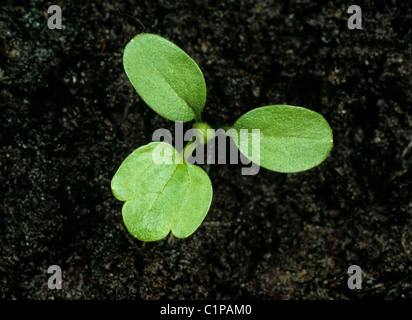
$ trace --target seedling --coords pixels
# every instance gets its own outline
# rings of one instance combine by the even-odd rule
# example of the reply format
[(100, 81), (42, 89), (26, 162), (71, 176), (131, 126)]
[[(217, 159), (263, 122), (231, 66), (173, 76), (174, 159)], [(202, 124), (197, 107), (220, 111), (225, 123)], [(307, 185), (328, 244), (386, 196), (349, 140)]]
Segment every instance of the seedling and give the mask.
[[(126, 158), (115, 174), (111, 182), (112, 192), (117, 199), (125, 201), (122, 212), (124, 222), (127, 229), (132, 235), (142, 241), (155, 241), (166, 237), (170, 231), (178, 238), (186, 238), (198, 229), (210, 208), (213, 193), (211, 181), (203, 169), (188, 162), (188, 156), (199, 146), (215, 138), (211, 128), (224, 128), (241, 152), (253, 162), (269, 170), (286, 173), (305, 171), (318, 165), (327, 157), (333, 145), (332, 131), (328, 123), (320, 114), (304, 108), (286, 105), (273, 105), (257, 108), (248, 112), (235, 121), (231, 127), (223, 126), (212, 126), (202, 121), (201, 113), (206, 101), (206, 85), (202, 72), (194, 61), (181, 49), (171, 42), (157, 35), (146, 33), (135, 36), (126, 46), (123, 57), (123, 62), (126, 74), (139, 95), (149, 107), (168, 120), (186, 122), (194, 120), (193, 127), (198, 134), (179, 152), (170, 144), (158, 141), (139, 147)], [(250, 153), (256, 132), (259, 128), (260, 153), (256, 155)], [(246, 142), (241, 139), (247, 129)], [(234, 135), (228, 132), (240, 133)]]

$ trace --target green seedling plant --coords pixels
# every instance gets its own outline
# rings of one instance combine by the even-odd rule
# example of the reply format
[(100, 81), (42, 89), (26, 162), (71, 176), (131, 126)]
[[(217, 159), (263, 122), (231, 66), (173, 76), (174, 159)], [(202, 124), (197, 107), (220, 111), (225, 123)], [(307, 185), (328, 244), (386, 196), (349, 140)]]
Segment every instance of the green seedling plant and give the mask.
[[(240, 151), (251, 161), (269, 170), (284, 173), (301, 172), (317, 166), (326, 158), (333, 146), (332, 130), (327, 122), (320, 114), (305, 108), (286, 105), (271, 105), (254, 109), (244, 114), (230, 126), (212, 126), (202, 121), (201, 113), (206, 103), (206, 86), (202, 71), (194, 61), (178, 46), (162, 37), (154, 34), (143, 33), (134, 37), (124, 48), (123, 63), (126, 74), (137, 92), (147, 105), (164, 118), (173, 121), (186, 122), (194, 120), (193, 127), (199, 135), (190, 141), (180, 153), (171, 145), (162, 141), (154, 141), (138, 148), (125, 159), (116, 172), (111, 182), (112, 192), (117, 199), (125, 202), (122, 209), (123, 222), (130, 234), (142, 241), (155, 241), (164, 238), (171, 232), (175, 237), (186, 238), (198, 229), (208, 212), (212, 201), (213, 192), (210, 178), (203, 169), (196, 165), (188, 162), (188, 157), (195, 149), (197, 145), (206, 143), (216, 136), (207, 129), (216, 128), (223, 128), (228, 132), (239, 132), (237, 137), (229, 134)], [(258, 157), (251, 156), (240, 140), (240, 131), (247, 129), (249, 142), (253, 142), (253, 129), (259, 129), (260, 152)]]

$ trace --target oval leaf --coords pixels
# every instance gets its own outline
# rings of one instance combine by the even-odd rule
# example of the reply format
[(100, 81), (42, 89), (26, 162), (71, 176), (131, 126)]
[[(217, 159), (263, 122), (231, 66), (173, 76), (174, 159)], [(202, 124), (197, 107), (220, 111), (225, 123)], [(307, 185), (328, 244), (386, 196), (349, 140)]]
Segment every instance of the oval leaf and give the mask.
[(205, 104), (206, 98), (206, 84), (202, 73), (197, 64), (181, 49), (173, 43), (157, 35), (145, 33), (136, 36), (127, 44), (124, 52), (123, 59), (124, 68), (127, 75), (137, 92), (149, 107), (159, 114), (167, 119), (174, 121), (189, 121), (195, 119), (200, 122), (200, 114)]
[(141, 241), (155, 241), (164, 238), (171, 231), (177, 238), (185, 238), (192, 234), (200, 225), (208, 212), (212, 199), (212, 187), (209, 177), (200, 167), (184, 162), (173, 146), (162, 142), (153, 142), (137, 149), (126, 158), (113, 177), (111, 184), (112, 191), (116, 198), (125, 202), (122, 211), (125, 226), (130, 233)]
[[(241, 152), (251, 160), (265, 168), (273, 171), (287, 173), (304, 171), (314, 167), (321, 163), (328, 155), (333, 145), (333, 133), (327, 121), (319, 114), (313, 111), (300, 107), (284, 105), (272, 105), (255, 109), (241, 116), (232, 127), (238, 132), (238, 137), (234, 140)], [(260, 129), (260, 159), (255, 155), (249, 156), (253, 138), (252, 129)], [(248, 129), (248, 144), (241, 146), (240, 141), (240, 129)]]

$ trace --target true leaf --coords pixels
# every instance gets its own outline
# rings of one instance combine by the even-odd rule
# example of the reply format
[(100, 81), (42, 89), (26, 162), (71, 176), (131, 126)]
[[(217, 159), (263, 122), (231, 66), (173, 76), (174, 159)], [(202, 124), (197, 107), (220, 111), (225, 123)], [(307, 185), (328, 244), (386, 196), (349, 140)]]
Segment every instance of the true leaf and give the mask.
[[(137, 149), (126, 158), (113, 177), (111, 184), (112, 191), (116, 198), (125, 202), (122, 210), (123, 220), (128, 231), (141, 241), (153, 241), (162, 239), (171, 231), (177, 238), (184, 238), (192, 234), (200, 225), (208, 212), (212, 198), (212, 187), (209, 177), (200, 167), (184, 162), (173, 146), (163, 142), (153, 142)], [(156, 152), (160, 149), (164, 152)], [(159, 163), (165, 159), (164, 163)]]
[[(240, 117), (233, 126), (238, 133), (238, 137), (234, 140), (241, 152), (251, 160), (265, 168), (273, 171), (286, 173), (303, 171), (314, 167), (321, 163), (328, 155), (333, 145), (333, 133), (327, 121), (319, 114), (313, 111), (300, 107), (284, 105), (272, 105), (254, 109)], [(252, 129), (260, 129), (260, 159), (250, 156), (250, 150), (252, 142)], [(248, 129), (248, 149), (240, 146), (240, 129)]]
[(205, 104), (206, 98), (206, 84), (202, 73), (197, 64), (181, 49), (173, 43), (158, 35), (143, 33), (134, 37), (126, 46), (123, 57), (123, 62), (125, 71), (129, 79), (137, 92), (150, 108), (162, 116), (173, 121), (189, 121), (195, 118), (198, 122), (201, 119), (200, 114)]

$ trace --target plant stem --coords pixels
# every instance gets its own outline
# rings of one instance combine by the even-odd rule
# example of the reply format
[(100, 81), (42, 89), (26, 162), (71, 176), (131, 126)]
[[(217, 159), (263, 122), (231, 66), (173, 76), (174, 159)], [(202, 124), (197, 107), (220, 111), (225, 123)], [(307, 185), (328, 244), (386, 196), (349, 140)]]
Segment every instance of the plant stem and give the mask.
[(198, 113), (199, 112), (195, 112), (194, 111), (195, 115), (194, 119), (196, 123), (198, 122), (202, 122), (202, 117), (200, 112)]

